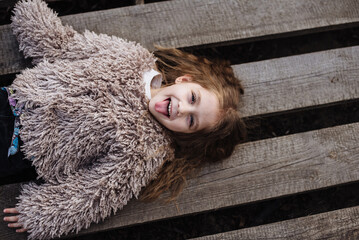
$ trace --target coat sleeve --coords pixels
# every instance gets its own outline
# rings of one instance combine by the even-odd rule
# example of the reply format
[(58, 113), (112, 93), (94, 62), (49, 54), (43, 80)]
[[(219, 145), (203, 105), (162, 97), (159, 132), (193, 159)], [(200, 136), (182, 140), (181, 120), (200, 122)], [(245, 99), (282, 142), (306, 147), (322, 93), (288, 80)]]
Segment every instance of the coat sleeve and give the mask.
[(19, 221), (27, 229), (29, 234), (28, 239), (49, 239), (73, 232), (77, 232), (84, 228), (88, 228), (91, 222), (98, 222), (102, 220), (123, 207), (133, 196), (138, 197), (141, 187), (145, 186), (155, 173), (162, 161), (158, 159), (152, 159), (149, 161), (125, 161), (121, 163), (111, 161), (111, 159), (103, 159), (87, 169), (82, 169), (70, 176), (64, 181), (57, 184), (52, 184), (47, 183), (39, 185), (31, 183), (22, 186), (21, 195), (18, 197), (19, 201), (16, 207), (20, 213), (19, 217)]
[(46, 57), (51, 58), (57, 55), (60, 55), (61, 51), (65, 50), (68, 44), (69, 44), (75, 39), (76, 32), (71, 26), (63, 26), (60, 19), (57, 16), (57, 14), (47, 7), (46, 3), (40, 0), (31, 0), (27, 1), (23, 0), (16, 4), (13, 13), (11, 27), (19, 43), (19, 48), (23, 53), (26, 58), (32, 57), (34, 63), (38, 63), (42, 57)]
[(76, 31), (70, 26), (62, 24), (61, 20), (54, 11), (50, 9), (44, 1), (40, 0), (22, 0), (15, 5), (12, 18), (11, 28), (19, 43), (19, 48), (24, 54), (25, 58), (32, 58), (33, 64), (37, 64), (45, 58), (50, 62), (60, 59), (74, 60), (85, 59), (91, 57), (100, 57), (104, 55), (112, 55), (116, 58), (118, 54), (123, 55), (133, 54), (138, 56), (141, 60), (143, 54), (148, 55), (149, 51), (136, 43), (114, 36), (110, 36), (103, 34), (97, 34), (87, 30), (81, 34)]

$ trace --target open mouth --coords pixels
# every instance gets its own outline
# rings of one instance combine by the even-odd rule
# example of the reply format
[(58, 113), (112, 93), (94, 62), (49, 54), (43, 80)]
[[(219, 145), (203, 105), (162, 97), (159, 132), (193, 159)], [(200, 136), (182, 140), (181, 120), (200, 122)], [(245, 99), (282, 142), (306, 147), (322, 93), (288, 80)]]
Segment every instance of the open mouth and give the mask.
[(170, 117), (171, 115), (171, 111), (172, 113), (171, 108), (172, 110), (171, 106), (172, 108), (171, 100), (169, 97), (169, 102), (167, 110), (168, 112), (167, 116)]
[(172, 116), (171, 115), (172, 109), (171, 98), (168, 98), (164, 100), (156, 103), (155, 106), (155, 110), (160, 113), (168, 117)]

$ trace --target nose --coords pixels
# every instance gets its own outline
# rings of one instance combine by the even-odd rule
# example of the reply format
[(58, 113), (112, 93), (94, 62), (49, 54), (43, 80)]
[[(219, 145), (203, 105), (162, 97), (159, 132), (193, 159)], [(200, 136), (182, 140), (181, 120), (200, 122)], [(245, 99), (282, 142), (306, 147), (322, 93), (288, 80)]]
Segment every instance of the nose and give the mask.
[(184, 102), (179, 102), (178, 107), (178, 117), (180, 117), (184, 115), (186, 115), (191, 112), (191, 105), (188, 104)]

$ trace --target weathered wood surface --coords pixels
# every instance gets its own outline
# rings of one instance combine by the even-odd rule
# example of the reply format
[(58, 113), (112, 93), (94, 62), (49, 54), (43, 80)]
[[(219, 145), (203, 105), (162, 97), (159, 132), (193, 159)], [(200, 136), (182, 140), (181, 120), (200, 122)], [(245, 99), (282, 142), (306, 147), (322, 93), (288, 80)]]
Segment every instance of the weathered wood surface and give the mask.
[(359, 99), (359, 46), (332, 50), (320, 52), (281, 58), (233, 66), (236, 75), (243, 80), (245, 91), (243, 98), (243, 107), (240, 109), (245, 117), (263, 114), (271, 114), (276, 112), (287, 111), (300, 108), (306, 108), (348, 100), (355, 99)]
[(258, 115), (263, 115), (303, 108), (316, 107), (322, 105), (336, 103), (336, 102), (359, 99), (359, 46), (351, 47), (306, 54), (237, 65), (233, 66), (234, 72), (243, 82), (245, 93), (243, 97), (243, 103), (240, 109), (244, 117), (250, 117)]
[[(228, 43), (229, 41), (244, 42), (249, 40), (315, 32), (331, 29), (337, 29), (359, 25), (359, 0), (329, 0), (324, 2), (315, 0), (247, 0), (243, 1), (213, 0), (177, 0), (108, 10), (71, 15), (62, 17), (63, 22), (72, 26), (81, 32), (87, 29), (100, 33), (118, 36), (139, 42), (146, 47), (152, 50), (154, 44), (176, 47), (186, 47), (199, 45)], [(20, 71), (25, 66), (23, 59), (19, 53), (16, 41), (12, 35), (9, 26), (0, 26), (0, 74), (7, 74)]]
[(192, 240), (236, 240), (240, 239), (251, 240), (273, 240), (277, 239), (304, 240), (328, 239), (335, 240), (354, 240), (359, 239), (359, 207), (352, 207), (310, 216), (270, 224), (223, 233), (191, 239)]
[(144, 0), (134, 0), (134, 3), (137, 5), (145, 4)]
[[(116, 215), (99, 224), (94, 224), (88, 229), (80, 233), (88, 233), (101, 231), (124, 226), (211, 210), (283, 196), (355, 181), (359, 181), (359, 172), (357, 168), (359, 161), (359, 150), (358, 146), (359, 138), (359, 123), (355, 123), (341, 126), (258, 141), (239, 145), (232, 156), (223, 162), (207, 166), (200, 172), (198, 176), (189, 180), (189, 184), (185, 189), (176, 204), (165, 205), (159, 202), (145, 203), (133, 200)], [(19, 186), (15, 185), (0, 186), (1, 201), (0, 209), (15, 205), (15, 195), (10, 190)], [(0, 240), (4, 235), (8, 239), (15, 239), (15, 235), (3, 224), (0, 227)]]

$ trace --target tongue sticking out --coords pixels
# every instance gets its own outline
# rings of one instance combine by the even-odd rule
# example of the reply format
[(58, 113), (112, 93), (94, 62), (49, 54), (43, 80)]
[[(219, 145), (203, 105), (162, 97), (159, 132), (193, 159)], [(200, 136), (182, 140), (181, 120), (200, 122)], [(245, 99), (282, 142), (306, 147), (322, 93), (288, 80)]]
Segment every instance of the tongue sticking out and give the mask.
[(160, 102), (157, 102), (155, 105), (155, 109), (156, 111), (165, 115), (168, 116), (168, 107), (170, 100), (171, 99), (166, 99)]

